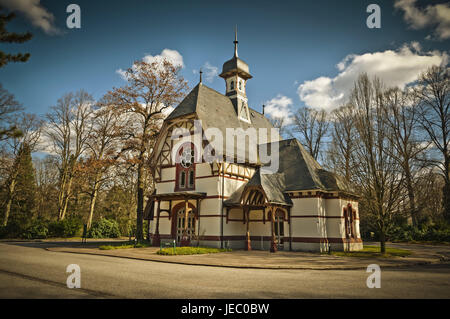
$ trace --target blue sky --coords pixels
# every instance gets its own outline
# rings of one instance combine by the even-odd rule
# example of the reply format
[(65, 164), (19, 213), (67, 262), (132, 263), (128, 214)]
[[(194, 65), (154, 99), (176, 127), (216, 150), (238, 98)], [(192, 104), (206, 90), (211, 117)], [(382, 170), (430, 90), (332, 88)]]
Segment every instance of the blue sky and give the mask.
[[(269, 113), (283, 117), (302, 105), (330, 109), (345, 100), (345, 92), (358, 72), (377, 73), (391, 85), (404, 85), (414, 80), (420, 72), (430, 65), (446, 63), (449, 49), (450, 9), (445, 1), (426, 2), (413, 0), (383, 1), (192, 1), (79, 1), (42, 1), (18, 0), (0, 0), (0, 4), (17, 11), (19, 17), (7, 26), (10, 31), (30, 31), (35, 35), (31, 41), (18, 45), (1, 45), (1, 49), (10, 52), (31, 52), (31, 59), (26, 63), (11, 63), (0, 70), (0, 82), (31, 112), (43, 114), (65, 93), (83, 88), (99, 99), (107, 90), (125, 83), (116, 70), (129, 68), (134, 60), (149, 56), (158, 56), (165, 49), (176, 50), (182, 57), (184, 66), (182, 72), (192, 89), (198, 82), (197, 72), (201, 66), (207, 73), (206, 62), (220, 73), (223, 63), (233, 56), (234, 25), (238, 24), (239, 57), (248, 63), (253, 77), (248, 83), (247, 92), (250, 106), (260, 111), (263, 103), (267, 104)], [(81, 6), (81, 29), (66, 28), (66, 8), (71, 2)], [(367, 6), (371, 3), (379, 3), (381, 10), (381, 29), (370, 29), (366, 26)], [(221, 92), (225, 90), (224, 81), (212, 72), (212, 80), (203, 83)]]

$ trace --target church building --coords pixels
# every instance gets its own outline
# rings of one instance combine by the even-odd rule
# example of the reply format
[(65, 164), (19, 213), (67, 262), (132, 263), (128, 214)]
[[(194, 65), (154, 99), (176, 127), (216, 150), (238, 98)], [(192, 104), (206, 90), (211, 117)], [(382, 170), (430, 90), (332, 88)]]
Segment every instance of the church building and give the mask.
[[(238, 57), (237, 35), (234, 42), (234, 56), (224, 63), (220, 76), (225, 80), (225, 94), (216, 91), (203, 84), (201, 80), (165, 120), (151, 158), (156, 188), (155, 193), (150, 197), (144, 215), (150, 222), (149, 230), (153, 245), (159, 246), (161, 242), (176, 242), (177, 246), (199, 246), (254, 250), (314, 251), (341, 250), (358, 250), (363, 248), (359, 227), (358, 197), (342, 177), (323, 169), (296, 139), (282, 140), (264, 114), (250, 108), (246, 93), (247, 81), (252, 78), (248, 64)], [(206, 146), (211, 139), (204, 132), (211, 128), (227, 137), (227, 129), (235, 129), (241, 132), (257, 131), (264, 141), (245, 138), (244, 151), (227, 140), (214, 145), (223, 145), (226, 150), (233, 148), (240, 156), (230, 157), (212, 148), (212, 155), (216, 152), (214, 161), (206, 161), (202, 155)], [(258, 149), (278, 150), (277, 172), (267, 172), (266, 165), (259, 157), (254, 161), (251, 145)], [(180, 142), (179, 131), (187, 132), (192, 142)], [(201, 123), (200, 129), (195, 123)]]

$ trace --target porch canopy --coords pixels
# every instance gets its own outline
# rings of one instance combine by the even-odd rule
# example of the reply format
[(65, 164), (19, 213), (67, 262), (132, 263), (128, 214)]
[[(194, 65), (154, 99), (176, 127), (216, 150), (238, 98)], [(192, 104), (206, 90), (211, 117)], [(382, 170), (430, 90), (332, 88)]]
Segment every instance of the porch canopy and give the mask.
[(277, 252), (277, 247), (274, 224), (275, 220), (275, 215), (277, 211), (283, 211), (283, 219), (290, 223), (290, 209), (293, 205), (291, 199), (283, 191), (285, 183), (285, 179), (284, 174), (280, 173), (270, 174), (262, 174), (259, 168), (250, 181), (236, 190), (224, 203), (226, 210), (227, 221), (228, 220), (229, 210), (233, 208), (242, 208), (244, 216), (243, 220), (246, 225), (246, 249), (251, 250), (250, 230), (249, 226), (250, 220), (250, 210), (263, 210), (263, 222), (265, 222), (266, 214), (268, 210), (268, 218), (271, 223), (271, 245), (270, 252)]

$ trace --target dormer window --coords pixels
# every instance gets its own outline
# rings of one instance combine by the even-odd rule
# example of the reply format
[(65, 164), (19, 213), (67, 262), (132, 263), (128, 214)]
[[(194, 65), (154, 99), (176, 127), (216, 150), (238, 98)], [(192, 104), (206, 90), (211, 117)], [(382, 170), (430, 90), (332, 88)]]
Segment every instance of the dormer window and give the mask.
[(248, 114), (247, 106), (245, 102), (242, 102), (241, 107), (239, 112), (239, 116), (242, 120), (249, 121)]

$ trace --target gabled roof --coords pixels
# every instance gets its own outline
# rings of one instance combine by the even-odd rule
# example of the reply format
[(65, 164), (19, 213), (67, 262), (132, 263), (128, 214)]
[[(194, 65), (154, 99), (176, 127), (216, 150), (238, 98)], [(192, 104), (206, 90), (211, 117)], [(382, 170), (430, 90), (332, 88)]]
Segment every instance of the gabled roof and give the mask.
[[(196, 118), (202, 121), (203, 130), (210, 128), (216, 128), (222, 131), (225, 138), (227, 128), (241, 128), (245, 130), (252, 127), (256, 129), (262, 128), (266, 128), (268, 136), (267, 141), (272, 141), (279, 140), (279, 136), (270, 137), (272, 125), (265, 116), (253, 109), (249, 108), (250, 119), (251, 123), (246, 122), (239, 119), (233, 104), (230, 98), (200, 83), (199, 83), (172, 112), (165, 120), (168, 121), (194, 114)], [(246, 149), (246, 158), (248, 158), (248, 146)], [(234, 154), (237, 154), (236, 149)]]
[(284, 191), (307, 190), (342, 191), (352, 193), (353, 191), (351, 187), (345, 183), (344, 179), (337, 175), (322, 168), (318, 162), (309, 154), (297, 139), (294, 138), (285, 140), (279, 141), (279, 167), (278, 172), (285, 174), (285, 187)]
[(216, 127), (220, 129), (233, 128), (240, 128), (247, 129), (248, 127), (263, 128), (271, 128), (273, 127), (269, 120), (262, 114), (251, 108), (249, 109), (251, 124), (243, 121), (239, 120), (234, 106), (229, 97), (222, 94), (213, 89), (208, 87), (201, 83), (199, 83), (172, 112), (166, 119), (167, 121), (192, 114), (196, 114), (202, 121), (207, 123), (209, 127)]
[[(235, 191), (224, 203), (229, 206), (238, 204), (246, 187), (255, 186), (261, 187), (266, 194), (269, 203), (276, 204), (292, 205), (290, 198), (286, 195), (288, 191), (316, 190), (321, 191), (334, 191), (348, 193), (354, 193), (353, 189), (348, 185), (343, 178), (331, 172), (325, 170), (312, 157), (304, 148), (297, 139), (282, 140), (278, 142), (279, 150), (279, 167), (277, 173), (263, 174), (259, 168), (250, 180)], [(269, 148), (276, 147), (276, 143), (271, 143)]]

